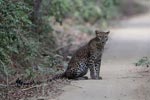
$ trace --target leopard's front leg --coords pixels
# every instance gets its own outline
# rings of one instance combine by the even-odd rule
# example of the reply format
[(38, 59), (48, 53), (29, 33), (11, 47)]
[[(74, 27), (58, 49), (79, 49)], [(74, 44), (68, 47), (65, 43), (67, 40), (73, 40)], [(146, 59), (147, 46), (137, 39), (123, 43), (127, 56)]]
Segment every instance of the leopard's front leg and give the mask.
[(93, 54), (89, 59), (88, 64), (88, 66), (90, 70), (90, 75), (92, 79), (101, 79), (103, 78), (99, 76), (100, 74), (101, 58), (101, 57), (100, 55), (97, 59)]
[(88, 61), (88, 66), (90, 70), (90, 75), (92, 79), (100, 79), (99, 74), (99, 69), (95, 67), (99, 66), (97, 65), (95, 65), (95, 56), (90, 56), (89, 60)]
[(97, 60), (96, 60), (95, 64), (96, 76), (97, 79), (102, 79), (102, 77), (100, 75), (100, 71), (101, 63), (101, 59)]

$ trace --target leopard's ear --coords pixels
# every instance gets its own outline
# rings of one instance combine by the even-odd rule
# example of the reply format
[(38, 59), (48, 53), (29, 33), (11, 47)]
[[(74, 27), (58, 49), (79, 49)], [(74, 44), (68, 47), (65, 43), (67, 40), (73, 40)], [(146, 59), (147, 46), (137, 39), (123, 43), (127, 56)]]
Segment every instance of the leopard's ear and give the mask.
[(106, 34), (109, 34), (110, 32), (111, 31), (107, 31)]
[(99, 34), (99, 31), (97, 30), (95, 30), (95, 34)]

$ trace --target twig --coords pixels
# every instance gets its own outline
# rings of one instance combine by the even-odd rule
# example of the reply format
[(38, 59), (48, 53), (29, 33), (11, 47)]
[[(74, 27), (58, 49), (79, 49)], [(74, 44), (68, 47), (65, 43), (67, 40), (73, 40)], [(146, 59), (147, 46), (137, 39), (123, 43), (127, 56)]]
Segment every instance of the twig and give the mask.
[[(40, 87), (43, 86), (43, 84), (39, 84), (41, 85), (36, 85), (26, 88), (22, 89), (22, 91), (26, 91), (31, 89), (34, 88)], [(48, 84), (44, 84), (44, 87), (45, 86), (49, 85)]]

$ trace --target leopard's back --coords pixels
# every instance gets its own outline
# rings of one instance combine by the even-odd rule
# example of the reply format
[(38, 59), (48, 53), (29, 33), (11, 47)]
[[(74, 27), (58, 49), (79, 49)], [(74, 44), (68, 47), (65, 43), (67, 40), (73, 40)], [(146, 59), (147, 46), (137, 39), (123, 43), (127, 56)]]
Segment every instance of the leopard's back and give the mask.
[[(82, 46), (84, 47), (79, 48), (76, 52), (72, 57), (68, 65), (68, 69), (70, 65), (71, 66), (73, 65), (71, 64), (77, 63), (81, 61), (86, 62), (88, 60), (89, 52), (89, 46), (87, 45)], [(74, 67), (75, 67), (75, 66), (74, 65)]]

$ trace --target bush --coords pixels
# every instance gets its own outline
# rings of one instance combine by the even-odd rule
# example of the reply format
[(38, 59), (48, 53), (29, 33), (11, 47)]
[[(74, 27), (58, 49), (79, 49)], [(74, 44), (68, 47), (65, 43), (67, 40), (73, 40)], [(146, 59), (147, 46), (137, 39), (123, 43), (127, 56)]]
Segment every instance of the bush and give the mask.
[[(43, 66), (52, 68), (54, 66), (50, 66), (56, 59), (54, 58), (55, 54), (51, 55), (51, 50), (52, 50), (56, 47), (54, 39), (55, 39), (51, 33), (52, 33), (52, 29), (49, 23), (49, 19), (50, 15), (55, 17), (57, 22), (62, 23), (61, 19), (63, 15), (64, 14), (60, 11), (64, 9), (59, 8), (62, 7), (59, 2), (60, 1), (56, 2), (56, 0), (51, 0), (51, 2), (43, 0), (44, 1), (40, 4), (39, 11), (38, 9), (39, 16), (35, 16), (37, 17), (36, 23), (34, 17), (34, 2), (29, 0), (23, 1), (25, 0), (0, 0), (0, 78), (4, 79), (14, 73), (11, 72), (24, 73), (25, 73), (29, 74), (29, 76), (33, 76), (35, 75), (30, 75), (30, 72), (32, 68), (39, 66), (44, 68), (45, 67)], [(45, 59), (45, 52), (47, 56), (51, 58), (52, 59)], [(50, 12), (45, 10), (47, 9), (45, 8), (50, 8)], [(45, 5), (47, 4), (52, 4), (50, 5)]]
[[(0, 39), (0, 69), (3, 70), (3, 67), (8, 67), (13, 66), (14, 62), (12, 61), (16, 59), (14, 58), (13, 60), (13, 55), (16, 54), (20, 55), (26, 53), (24, 52), (28, 52), (25, 54), (30, 54), (32, 50), (31, 49), (30, 41), (26, 40), (25, 36), (26, 37), (28, 37), (30, 34), (30, 27), (32, 26), (32, 22), (29, 19), (28, 14), (31, 10), (31, 9), (26, 3), (19, 1), (21, 2), (14, 2), (10, 0), (1, 0), (0, 3)], [(23, 58), (25, 59), (28, 55), (25, 55), (27, 56)]]
[(66, 16), (64, 17), (70, 17), (78, 19), (79, 21), (94, 23), (98, 20), (104, 20), (102, 21), (106, 20), (105, 21), (115, 16), (117, 12), (117, 8), (119, 5), (118, 0), (74, 0), (76, 1), (68, 0), (61, 0), (62, 8), (65, 8), (65, 10), (63, 10)]
[(144, 66), (149, 67), (150, 63), (150, 61), (148, 57), (144, 57), (140, 59), (135, 63), (135, 66), (141, 66), (146, 67)]

